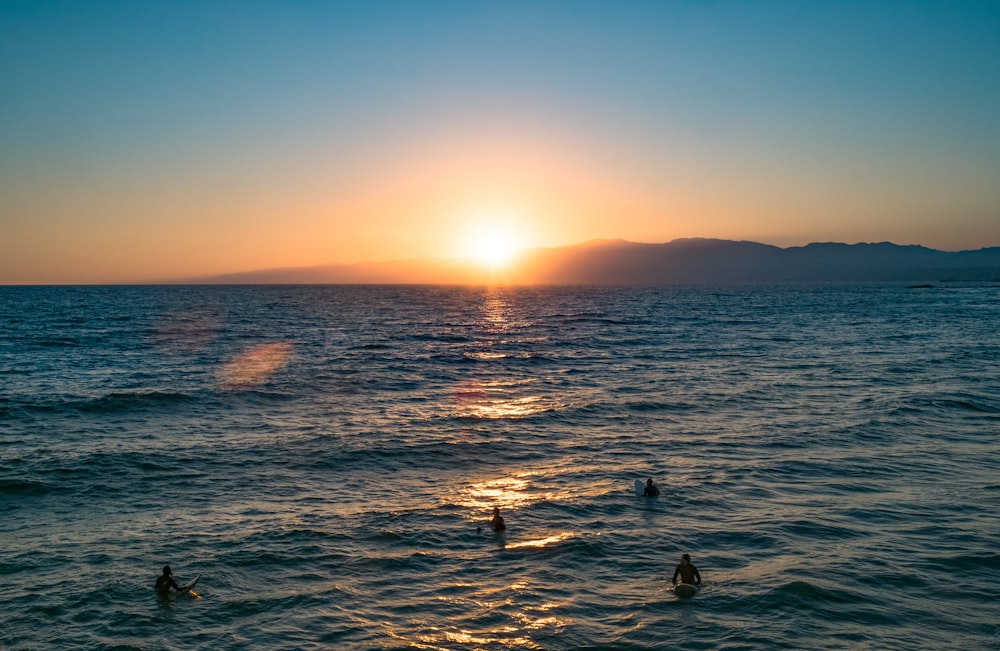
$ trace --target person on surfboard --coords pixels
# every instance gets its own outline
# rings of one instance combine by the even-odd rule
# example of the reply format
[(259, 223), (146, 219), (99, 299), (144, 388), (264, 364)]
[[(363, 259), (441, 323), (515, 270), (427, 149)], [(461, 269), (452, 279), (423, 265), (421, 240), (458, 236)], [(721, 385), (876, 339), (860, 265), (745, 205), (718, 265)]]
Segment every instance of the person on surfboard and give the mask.
[(493, 517), (490, 523), (492, 529), (496, 532), (501, 532), (505, 530), (505, 523), (504, 518), (500, 516), (500, 512), (498, 507), (494, 507), (493, 512)]
[(158, 594), (162, 596), (168, 595), (172, 589), (178, 591), (184, 590), (183, 588), (177, 584), (173, 578), (171, 568), (168, 566), (164, 566), (162, 575), (158, 577), (155, 584), (155, 588)]
[(643, 494), (644, 497), (654, 497), (659, 496), (660, 492), (657, 486), (653, 483), (653, 479), (649, 478), (646, 483)]
[(676, 567), (671, 581), (675, 586), (679, 575), (683, 584), (701, 585), (701, 578), (697, 568), (690, 563), (690, 555), (686, 553), (682, 555), (680, 563)]

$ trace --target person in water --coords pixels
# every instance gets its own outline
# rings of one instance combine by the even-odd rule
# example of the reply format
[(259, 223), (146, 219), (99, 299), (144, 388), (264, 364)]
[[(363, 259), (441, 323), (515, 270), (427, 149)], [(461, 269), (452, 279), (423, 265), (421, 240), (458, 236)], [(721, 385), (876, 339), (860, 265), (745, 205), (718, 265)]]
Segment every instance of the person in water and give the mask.
[(678, 576), (681, 576), (681, 582), (687, 584), (700, 585), (701, 578), (697, 568), (690, 563), (690, 555), (686, 553), (682, 555), (680, 563), (676, 567), (671, 582), (676, 585)]
[(653, 483), (653, 479), (649, 478), (646, 483), (643, 495), (645, 497), (654, 497), (659, 496), (660, 492), (657, 486)]
[(499, 508), (495, 507), (493, 510), (493, 517), (490, 523), (492, 529), (496, 532), (501, 532), (505, 530), (505, 523), (504, 519), (500, 514)]
[(155, 584), (155, 588), (158, 594), (164, 596), (169, 594), (171, 589), (179, 591), (183, 589), (178, 585), (173, 578), (171, 568), (168, 566), (164, 566), (162, 575), (158, 577)]

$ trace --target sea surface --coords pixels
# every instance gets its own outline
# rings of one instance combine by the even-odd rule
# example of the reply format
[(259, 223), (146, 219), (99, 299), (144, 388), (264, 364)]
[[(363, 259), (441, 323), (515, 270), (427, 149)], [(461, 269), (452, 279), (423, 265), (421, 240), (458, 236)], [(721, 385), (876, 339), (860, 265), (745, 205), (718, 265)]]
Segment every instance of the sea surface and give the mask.
[[(416, 286), (280, 286), (0, 287), (0, 649), (1000, 649), (1000, 288), (994, 286), (804, 285), (800, 286), (617, 288), (472, 288)], [(678, 599), (667, 587), (681, 553), (689, 553), (704, 582), (694, 599)], [(166, 563), (181, 583), (199, 576), (198, 597), (157, 597), (152, 585)], [(650, 477), (662, 488), (659, 498), (635, 497), (633, 481)], [(509, 528), (497, 535), (486, 527), (495, 505)]]

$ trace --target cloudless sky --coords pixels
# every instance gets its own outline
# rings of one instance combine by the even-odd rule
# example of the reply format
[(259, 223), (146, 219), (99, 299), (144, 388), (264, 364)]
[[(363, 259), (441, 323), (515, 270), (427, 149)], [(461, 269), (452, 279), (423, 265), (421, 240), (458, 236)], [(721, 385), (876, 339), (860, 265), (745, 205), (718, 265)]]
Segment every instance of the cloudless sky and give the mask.
[(262, 268), (469, 254), (481, 237), (509, 238), (517, 246), (560, 246), (603, 237), (662, 243), (682, 236), (745, 239), (784, 246), (820, 241), (889, 241), (952, 250), (1000, 246), (1000, 2), (836, 1), (477, 2), (473, 1), (189, 2), (0, 0), (0, 283), (148, 281)]

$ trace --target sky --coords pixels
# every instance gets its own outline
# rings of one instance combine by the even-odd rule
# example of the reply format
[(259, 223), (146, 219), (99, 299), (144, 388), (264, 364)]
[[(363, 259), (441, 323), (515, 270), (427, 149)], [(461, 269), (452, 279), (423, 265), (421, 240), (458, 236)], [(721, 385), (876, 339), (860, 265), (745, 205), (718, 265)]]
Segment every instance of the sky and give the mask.
[(711, 237), (792, 246), (815, 242), (895, 242), (955, 251), (1000, 245), (1000, 2), (671, 0), (643, 1), (273, 1), (0, 1), (0, 284), (151, 282), (257, 269), (416, 258), (496, 255), (498, 248), (565, 246), (603, 237), (661, 243), (684, 237)]

